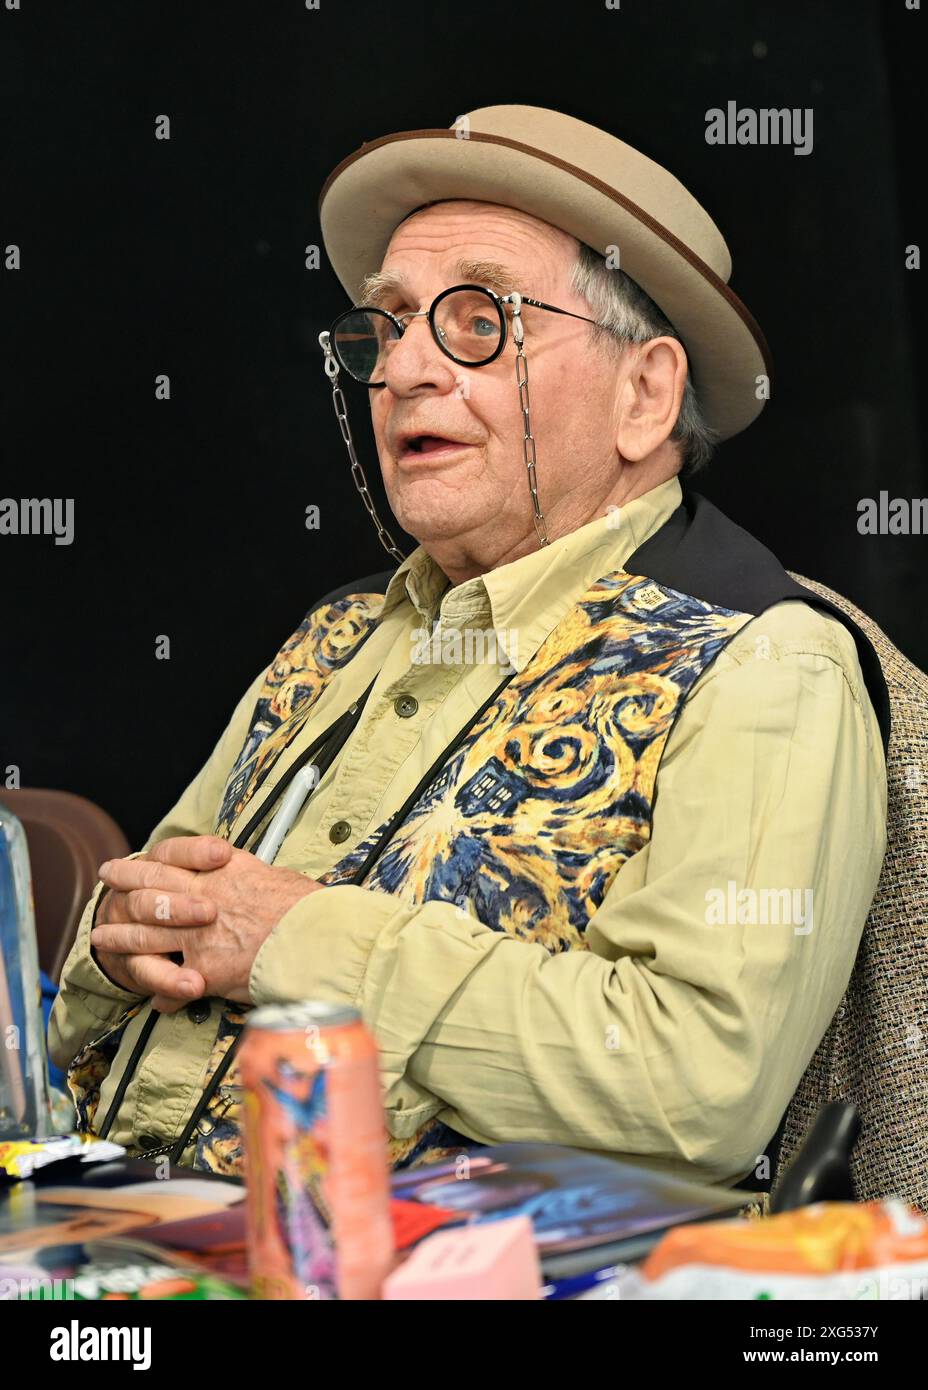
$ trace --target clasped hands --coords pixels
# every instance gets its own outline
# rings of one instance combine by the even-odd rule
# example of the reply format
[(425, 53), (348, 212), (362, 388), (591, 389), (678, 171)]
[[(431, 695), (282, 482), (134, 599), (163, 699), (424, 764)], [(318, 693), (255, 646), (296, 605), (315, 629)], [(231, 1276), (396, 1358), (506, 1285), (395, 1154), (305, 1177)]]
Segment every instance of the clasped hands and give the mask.
[[(152, 996), (152, 1007), (171, 1014), (199, 996), (214, 996), (251, 1004), (249, 977), (258, 949), (291, 906), (323, 885), (294, 870), (268, 865), (216, 835), (172, 837), (159, 842), (141, 857), (114, 859), (99, 866), (100, 878), (110, 890), (100, 901), (90, 938), (96, 961), (111, 980), (130, 992)], [(180, 952), (182, 964), (170, 958)]]

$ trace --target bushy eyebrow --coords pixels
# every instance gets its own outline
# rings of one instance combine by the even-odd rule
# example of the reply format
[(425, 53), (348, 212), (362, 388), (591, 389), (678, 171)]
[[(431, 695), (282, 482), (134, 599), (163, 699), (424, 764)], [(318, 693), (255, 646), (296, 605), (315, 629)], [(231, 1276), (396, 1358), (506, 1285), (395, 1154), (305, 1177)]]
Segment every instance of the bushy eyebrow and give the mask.
[[(472, 259), (460, 259), (455, 266), (456, 282), (481, 284), (504, 296), (518, 288), (519, 280), (510, 268), (498, 262)], [(382, 271), (369, 274), (362, 282), (358, 304), (383, 308), (389, 299), (403, 296), (407, 303), (410, 291), (406, 278), (397, 272)]]

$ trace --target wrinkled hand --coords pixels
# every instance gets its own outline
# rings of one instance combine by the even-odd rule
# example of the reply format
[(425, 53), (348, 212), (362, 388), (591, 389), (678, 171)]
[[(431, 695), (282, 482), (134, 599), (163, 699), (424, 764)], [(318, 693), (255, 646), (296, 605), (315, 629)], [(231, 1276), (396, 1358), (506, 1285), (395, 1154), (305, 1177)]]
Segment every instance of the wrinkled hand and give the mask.
[[(128, 991), (152, 996), (152, 1006), (162, 1012), (174, 1012), (195, 997), (212, 995), (250, 1004), (249, 977), (256, 953), (273, 928), (294, 903), (323, 885), (293, 870), (270, 866), (216, 836), (183, 836), (163, 840), (137, 859), (114, 859), (100, 866), (100, 878), (111, 889), (101, 902), (90, 939), (99, 963), (107, 975)], [(173, 953), (181, 953), (183, 965), (169, 959)]]

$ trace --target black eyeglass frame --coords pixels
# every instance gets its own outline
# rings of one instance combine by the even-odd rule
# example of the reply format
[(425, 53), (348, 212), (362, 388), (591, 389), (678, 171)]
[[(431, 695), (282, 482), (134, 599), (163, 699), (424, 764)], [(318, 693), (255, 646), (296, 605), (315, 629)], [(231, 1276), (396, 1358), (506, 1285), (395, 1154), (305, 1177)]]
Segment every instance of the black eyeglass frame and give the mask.
[[(387, 318), (396, 328), (398, 342), (408, 327), (404, 320), (424, 316), (428, 318), (433, 339), (441, 351), (459, 366), (478, 367), (487, 365), (498, 358), (505, 348), (508, 338), (508, 317), (505, 311), (507, 305), (515, 307), (517, 316), (523, 304), (575, 318), (605, 328), (606, 326), (586, 317), (520, 294), (501, 296), (487, 286), (465, 283), (446, 288), (436, 297), (428, 309), (397, 315), (388, 310), (363, 304), (352, 306), (337, 317), (330, 328), (328, 340), (343, 369), (356, 381), (370, 389), (381, 389), (387, 382), (369, 382), (356, 375), (344, 360), (338, 349), (336, 334), (340, 324), (353, 314), (361, 312), (379, 314)], [(490, 355), (478, 362), (465, 361), (455, 356), (441, 341), (435, 321), (435, 312), (444, 298), (463, 290), (478, 291), (487, 296), (495, 308), (500, 322), (501, 334), (499, 343)], [(521, 343), (521, 324), (517, 318), (516, 342)]]

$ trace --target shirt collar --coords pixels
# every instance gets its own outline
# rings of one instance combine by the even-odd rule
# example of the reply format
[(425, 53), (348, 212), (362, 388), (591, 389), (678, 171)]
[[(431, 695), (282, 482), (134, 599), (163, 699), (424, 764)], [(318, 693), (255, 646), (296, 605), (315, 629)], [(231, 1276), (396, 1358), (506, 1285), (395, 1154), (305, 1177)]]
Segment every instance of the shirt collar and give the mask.
[(665, 523), (682, 501), (682, 489), (676, 475), (656, 487), (529, 554), (454, 586), (423, 547), (417, 547), (389, 580), (381, 612), (383, 618), (407, 597), (423, 620), (430, 625), (438, 609), (442, 628), (492, 625), (516, 672), (522, 670), (571, 605), (600, 577), (623, 568), (628, 558)]

